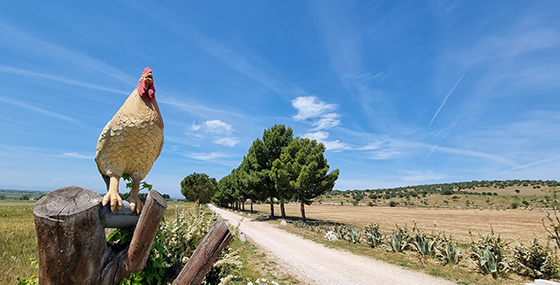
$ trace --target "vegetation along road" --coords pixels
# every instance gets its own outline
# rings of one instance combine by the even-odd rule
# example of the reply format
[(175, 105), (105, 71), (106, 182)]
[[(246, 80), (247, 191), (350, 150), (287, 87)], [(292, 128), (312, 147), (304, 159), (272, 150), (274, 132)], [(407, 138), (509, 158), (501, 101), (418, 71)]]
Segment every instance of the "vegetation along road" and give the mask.
[(231, 224), (235, 226), (239, 224), (239, 228), (247, 237), (277, 258), (279, 263), (288, 268), (295, 275), (306, 284), (429, 284), (433, 285), (442, 284), (454, 284), (452, 282), (417, 272), (407, 270), (403, 268), (380, 261), (329, 248), (286, 232), (268, 223), (244, 219), (240, 216), (229, 211), (210, 205), (210, 209), (219, 214)]

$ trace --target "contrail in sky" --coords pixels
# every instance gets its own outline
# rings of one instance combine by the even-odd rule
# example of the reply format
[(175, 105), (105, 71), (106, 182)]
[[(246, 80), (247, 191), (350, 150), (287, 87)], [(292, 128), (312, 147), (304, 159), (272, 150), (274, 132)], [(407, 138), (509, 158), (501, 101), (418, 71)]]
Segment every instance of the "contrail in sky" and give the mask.
[(453, 87), (447, 95), (442, 103), (434, 115), (429, 124), (428, 129), (431, 127), (434, 121), (438, 115), (439, 113), (446, 103), (446, 102), (450, 96), (454, 91), (464, 76), (468, 70), (470, 68), (467, 68), (460, 77), (457, 81)]

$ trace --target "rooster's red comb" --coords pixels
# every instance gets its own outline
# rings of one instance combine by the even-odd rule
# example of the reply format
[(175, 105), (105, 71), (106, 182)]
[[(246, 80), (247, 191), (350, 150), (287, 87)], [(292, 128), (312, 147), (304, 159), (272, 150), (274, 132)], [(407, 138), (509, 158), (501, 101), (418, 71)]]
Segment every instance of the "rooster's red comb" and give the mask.
[(152, 73), (152, 71), (149, 67), (145, 67), (145, 69), (142, 74), (142, 75), (146, 75), (147, 74)]

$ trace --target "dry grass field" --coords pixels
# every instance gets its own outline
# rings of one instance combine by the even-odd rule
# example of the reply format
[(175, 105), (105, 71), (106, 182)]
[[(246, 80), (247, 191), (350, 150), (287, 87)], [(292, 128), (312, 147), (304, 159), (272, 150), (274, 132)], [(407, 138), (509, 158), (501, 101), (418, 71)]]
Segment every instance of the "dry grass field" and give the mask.
[[(482, 209), (429, 208), (409, 207), (377, 207), (354, 206), (312, 205), (306, 207), (306, 215), (308, 219), (344, 223), (362, 227), (369, 223), (378, 223), (383, 231), (391, 231), (395, 229), (395, 224), (402, 226), (406, 225), (411, 229), (416, 222), (417, 227), (425, 231), (445, 232), (447, 234), (452, 234), (459, 243), (470, 243), (470, 230), (476, 237), (478, 233), (487, 234), (493, 229), (496, 234), (500, 234), (502, 238), (513, 241), (519, 239), (523, 242), (531, 241), (536, 234), (544, 242), (548, 236), (542, 225), (542, 219), (545, 215), (545, 210), (533, 210), (511, 209), (502, 210)], [(286, 204), (287, 216), (297, 218), (301, 216), (299, 204)], [(270, 214), (270, 204), (254, 204), (254, 209), (265, 214)], [(279, 206), (275, 204), (275, 214), (279, 215), (280, 211)]]
[(37, 242), (34, 221), (32, 213), (35, 203), (31, 202), (2, 202), (0, 205), (0, 273), (0, 284), (14, 284), (17, 277), (25, 278), (38, 273), (38, 269), (31, 265), (30, 258), (37, 258)]

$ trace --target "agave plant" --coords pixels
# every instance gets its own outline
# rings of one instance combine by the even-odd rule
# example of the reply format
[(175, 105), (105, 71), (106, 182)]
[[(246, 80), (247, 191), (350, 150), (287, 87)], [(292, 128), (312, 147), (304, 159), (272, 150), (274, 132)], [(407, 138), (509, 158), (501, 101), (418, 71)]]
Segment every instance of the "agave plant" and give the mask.
[(474, 255), (478, 257), (477, 262), (471, 261), (472, 264), (476, 266), (479, 271), (483, 274), (491, 274), (494, 279), (497, 279), (499, 275), (502, 275), (506, 273), (510, 270), (509, 266), (506, 262), (502, 261), (498, 261), (496, 255), (488, 248), (490, 247), (485, 247), (484, 252), (480, 253), (473, 252)]
[(370, 224), (366, 226), (365, 231), (365, 240), (370, 247), (374, 248), (378, 247), (382, 244), (383, 236), (379, 229), (379, 225), (377, 224)]
[(394, 231), (389, 241), (391, 248), (394, 252), (401, 252), (408, 246), (408, 242), (402, 232), (397, 230), (398, 231)]
[(460, 249), (456, 249), (454, 244), (450, 242), (449, 242), (445, 244), (445, 246), (444, 250), (438, 251), (438, 256), (444, 265), (449, 264), (454, 264), (452, 265), (458, 264), (462, 257), (461, 251)]
[(348, 233), (346, 226), (343, 225), (338, 228), (338, 234), (339, 238), (343, 239), (347, 239), (347, 237), (346, 237)]
[(418, 251), (422, 256), (428, 256), (433, 255), (434, 251), (434, 241), (429, 239), (423, 234), (417, 234), (415, 237), (414, 245)]
[(360, 241), (360, 232), (353, 227), (352, 226), (348, 232), (347, 238), (348, 236), (348, 241), (354, 244), (359, 243)]
[(512, 266), (518, 274), (531, 277), (537, 279), (546, 279), (558, 277), (560, 274), (557, 258), (555, 257), (553, 249), (550, 248), (549, 243), (545, 246), (540, 243), (536, 236), (530, 245), (517, 244), (513, 250), (513, 257), (514, 261)]

